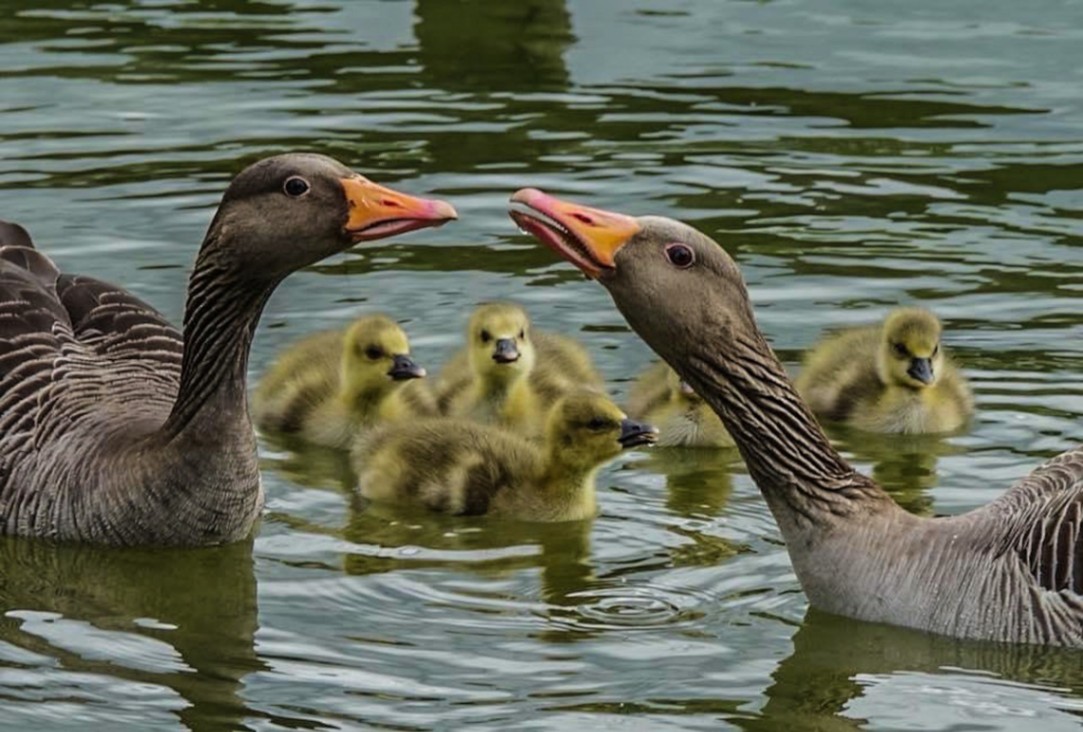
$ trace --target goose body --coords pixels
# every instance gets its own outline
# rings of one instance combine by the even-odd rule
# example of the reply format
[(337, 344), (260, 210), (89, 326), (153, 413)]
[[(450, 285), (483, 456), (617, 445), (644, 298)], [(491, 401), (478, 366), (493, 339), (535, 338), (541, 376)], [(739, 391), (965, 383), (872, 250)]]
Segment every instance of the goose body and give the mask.
[(832, 447), (756, 324), (739, 267), (718, 244), (685, 224), (658, 217), (635, 218), (561, 201), (528, 188), (513, 195), (517, 223), (605, 286), (631, 327), (710, 403), (732, 436), (780, 528), (798, 578), (813, 607), (858, 619), (899, 625), (960, 637), (1083, 648), (1083, 448), (1074, 449), (1045, 463), (986, 506), (958, 516), (926, 518), (904, 512), (874, 481), (856, 472)]
[(968, 385), (941, 346), (941, 323), (931, 312), (915, 308), (900, 308), (891, 312), (881, 325), (848, 329), (825, 339), (808, 353), (794, 385), (816, 415), (866, 431), (909, 434), (941, 433), (958, 430), (966, 423), (973, 409), (973, 399)]
[(717, 416), (706, 402), (664, 362), (658, 362), (647, 368), (633, 384), (628, 397), (628, 410), (631, 415), (657, 426), (659, 430), (658, 445), (662, 447), (731, 447), (735, 444)]
[[(448, 220), (455, 214), (448, 204), (411, 198), (375, 185), (328, 157), (291, 153), (249, 165), (229, 186), (201, 248), (190, 280), (183, 335), (155, 309), (123, 289), (86, 276), (63, 273), (14, 226), (0, 227), (0, 452), (0, 533), (104, 544), (198, 545), (237, 540), (249, 534), (263, 506), (255, 439), (246, 409), (245, 376), (250, 342), (262, 307), (278, 282), (289, 273), (358, 242)], [(394, 201), (401, 209), (391, 216), (382, 201)]]
[(541, 445), (500, 428), (454, 418), (444, 418), (384, 427), (363, 438), (353, 454), (360, 494), (369, 499), (386, 502), (415, 503), (437, 512), (467, 515), (489, 514), (529, 521), (563, 521), (590, 518), (596, 511), (594, 480), (596, 471), (626, 447), (653, 442), (654, 432), (649, 426), (628, 420), (608, 398), (594, 392), (577, 392), (563, 398), (550, 411)]
[(441, 411), (446, 415), (505, 427), (523, 436), (534, 438), (541, 435), (549, 408), (562, 396), (574, 390), (586, 387), (603, 391), (603, 383), (585, 349), (574, 340), (565, 336), (534, 330), (526, 312), (517, 304), (497, 302), (480, 305), (472, 314), (466, 332), (466, 345), (455, 354), (441, 372), (437, 385), (438, 401)]
[(297, 435), (308, 442), (334, 448), (348, 449), (360, 433), (378, 424), (437, 415), (435, 399), (420, 380), (427, 372), (412, 360), (407, 336), (396, 323), (385, 315), (373, 315), (358, 319), (345, 330), (321, 332), (304, 338), (281, 355), (261, 379), (252, 397), (252, 417), (257, 426), (264, 430)]

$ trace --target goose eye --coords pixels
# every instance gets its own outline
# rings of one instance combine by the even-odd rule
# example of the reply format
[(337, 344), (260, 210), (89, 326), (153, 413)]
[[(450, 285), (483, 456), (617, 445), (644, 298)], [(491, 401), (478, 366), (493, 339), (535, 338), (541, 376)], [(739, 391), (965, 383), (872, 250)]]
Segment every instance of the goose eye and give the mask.
[(587, 427), (592, 430), (598, 431), (607, 428), (609, 424), (608, 420), (600, 417), (591, 418), (587, 423)]
[(908, 357), (909, 353), (905, 345), (901, 343), (893, 343), (893, 349), (896, 354), (901, 357)]
[(666, 246), (665, 253), (667, 258), (670, 263), (679, 268), (686, 268), (691, 266), (695, 260), (695, 256), (693, 250), (684, 244), (674, 243)]
[(299, 197), (304, 195), (309, 192), (310, 188), (309, 183), (305, 179), (298, 176), (293, 176), (286, 180), (283, 187), (285, 193), (292, 197)]
[(376, 360), (380, 359), (383, 355), (383, 351), (378, 347), (374, 346), (370, 346), (365, 349), (365, 354), (369, 359)]
[(491, 341), (492, 337), (489, 331), (483, 329), (480, 334), (480, 338), (483, 343), (487, 343)]

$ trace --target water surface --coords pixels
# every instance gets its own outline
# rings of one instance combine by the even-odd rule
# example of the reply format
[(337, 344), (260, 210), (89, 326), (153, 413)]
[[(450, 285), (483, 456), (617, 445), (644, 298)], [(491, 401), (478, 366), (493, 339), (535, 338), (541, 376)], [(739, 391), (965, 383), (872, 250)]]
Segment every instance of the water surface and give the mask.
[[(7, 0), (0, 25), (0, 216), (24, 222), (60, 267), (123, 283), (179, 321), (186, 274), (222, 189), (244, 161), (302, 147), (334, 155), (384, 183), (452, 199), (463, 217), (457, 224), (335, 258), (288, 280), (268, 305), (250, 364), (254, 376), (292, 339), (382, 309), (405, 323), (420, 361), (434, 368), (456, 347), (469, 309), (480, 300), (509, 297), (527, 305), (539, 327), (580, 335), (620, 397), (651, 354), (626, 328), (604, 292), (516, 232), (503, 211), (509, 191), (528, 184), (596, 206), (681, 217), (717, 238), (743, 266), (762, 327), (789, 367), (825, 328), (873, 321), (898, 303), (927, 305), (944, 318), (948, 342), (974, 386), (980, 411), (965, 435), (901, 442), (834, 433), (841, 449), (913, 512), (957, 513), (986, 503), (1037, 463), (1083, 439), (1083, 107), (1083, 4), (1066, 0), (878, 3), (690, 0), (355, 1), (73, 2)], [(255, 541), (216, 550), (123, 552), (0, 541), (0, 726), (15, 729), (569, 729), (588, 724), (635, 729), (1076, 729), (1083, 714), (1083, 655), (962, 642), (809, 613), (773, 520), (734, 453), (633, 452), (600, 475), (600, 517), (580, 524), (535, 526), (367, 511), (349, 499), (349, 471), (338, 456), (263, 442), (268, 511)]]

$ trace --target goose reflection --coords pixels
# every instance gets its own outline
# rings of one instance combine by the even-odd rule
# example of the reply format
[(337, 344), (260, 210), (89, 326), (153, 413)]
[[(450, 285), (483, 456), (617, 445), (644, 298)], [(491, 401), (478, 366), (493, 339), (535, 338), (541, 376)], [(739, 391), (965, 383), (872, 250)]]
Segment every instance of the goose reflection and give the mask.
[[(764, 691), (768, 700), (758, 719), (745, 726), (750, 730), (783, 728), (788, 720), (796, 727), (824, 730), (862, 729), (867, 725), (850, 711), (852, 704), (867, 693), (868, 684), (862, 682), (861, 676), (884, 676), (916, 672), (934, 674), (972, 670), (1007, 681), (1043, 685), (1041, 706), (1048, 706), (1047, 696), (1062, 694), (1067, 702), (1083, 690), (1083, 655), (1076, 651), (1037, 646), (967, 641), (877, 624), (857, 622), (809, 609), (801, 627), (793, 637), (793, 651), (772, 673), (773, 683)], [(1073, 713), (1065, 711), (1066, 720)]]
[[(257, 602), (251, 541), (197, 550), (114, 550), (72, 545), (58, 546), (34, 540), (6, 538), (0, 540), (0, 669), (24, 668), (10, 688), (0, 675), (0, 699), (23, 699), (27, 675), (33, 677), (34, 669), (19, 658), (14, 662), (3, 660), (3, 644), (44, 658), (48, 673), (92, 674), (136, 684), (165, 687), (181, 697), (184, 703), (174, 713), (188, 729), (244, 729), (244, 719), (266, 715), (247, 709), (241, 694), (244, 676), (266, 668), (253, 649), (257, 626)], [(81, 701), (83, 692), (91, 698), (93, 689), (73, 689), (80, 681), (57, 685), (52, 681), (34, 694), (62, 694), (58, 701)]]

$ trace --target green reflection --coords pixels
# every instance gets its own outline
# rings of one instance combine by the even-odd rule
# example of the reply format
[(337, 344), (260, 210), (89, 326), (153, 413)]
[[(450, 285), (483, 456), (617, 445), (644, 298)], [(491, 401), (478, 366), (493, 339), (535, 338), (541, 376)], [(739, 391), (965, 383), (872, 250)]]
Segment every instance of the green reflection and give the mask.
[(568, 85), (569, 77), (562, 56), (565, 49), (574, 39), (565, 0), (519, 0), (515, 2), (493, 2), (489, 0), (417, 0), (415, 33), (419, 44), (419, 56), (425, 81), (433, 87), (486, 93), (501, 90), (531, 91), (535, 90), (560, 91)]
[[(244, 719), (264, 715), (246, 708), (242, 695), (245, 675), (267, 669), (254, 650), (254, 636), (258, 626), (256, 589), (250, 540), (219, 548), (192, 550), (107, 550), (76, 546), (57, 546), (43, 542), (0, 537), (0, 638), (21, 648), (50, 657), (65, 671), (100, 674), (135, 682), (167, 686), (181, 696), (187, 705), (176, 714), (189, 729), (242, 729)], [(124, 659), (95, 640), (87, 655), (25, 631), (20, 611), (56, 613), (66, 620), (83, 621), (100, 630), (133, 633), (165, 643), (178, 653), (184, 668), (147, 669), (135, 659)], [(43, 689), (47, 699), (63, 689)]]
[[(773, 730), (792, 725), (796, 728), (835, 730), (864, 728), (868, 720), (855, 719), (848, 711), (849, 705), (865, 693), (865, 685), (858, 677), (913, 672), (936, 674), (946, 671), (973, 670), (995, 675), (1005, 680), (1058, 688), (1066, 696), (1083, 692), (1083, 655), (1076, 651), (1021, 645), (1008, 645), (960, 640), (893, 627), (855, 621), (810, 610), (800, 628), (793, 637), (793, 652), (780, 663), (772, 675), (773, 683), (764, 691), (768, 700), (757, 719), (740, 725), (743, 730)], [(1065, 713), (1082, 717), (1078, 711)]]

